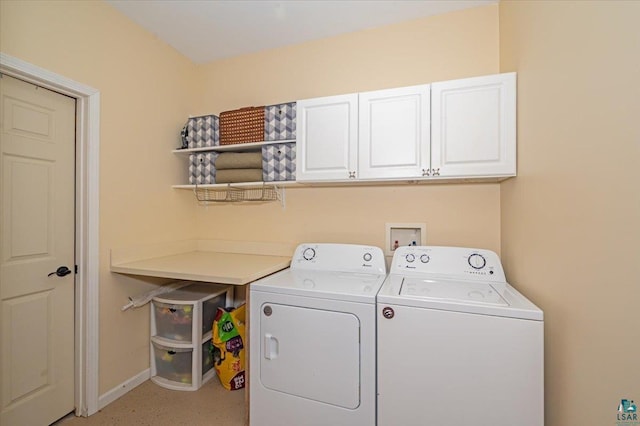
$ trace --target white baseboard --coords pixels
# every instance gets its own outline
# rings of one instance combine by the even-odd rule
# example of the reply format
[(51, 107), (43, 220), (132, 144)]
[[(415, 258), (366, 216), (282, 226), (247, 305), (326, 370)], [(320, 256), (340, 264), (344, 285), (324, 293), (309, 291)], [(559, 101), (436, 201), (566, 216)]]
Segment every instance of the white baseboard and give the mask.
[(117, 386), (113, 388), (104, 394), (99, 397), (98, 402), (98, 408), (99, 410), (121, 397), (150, 378), (150, 369), (147, 369)]

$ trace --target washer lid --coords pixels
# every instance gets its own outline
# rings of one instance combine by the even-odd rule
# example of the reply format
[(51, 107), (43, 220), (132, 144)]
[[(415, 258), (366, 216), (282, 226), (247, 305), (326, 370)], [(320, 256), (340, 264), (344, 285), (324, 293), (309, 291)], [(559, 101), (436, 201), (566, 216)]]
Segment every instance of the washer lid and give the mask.
[(442, 299), (498, 306), (509, 306), (509, 304), (503, 299), (498, 291), (491, 285), (486, 283), (455, 281), (448, 281), (446, 282), (427, 279), (409, 278), (404, 278), (399, 295), (417, 298), (434, 299)]
[(321, 298), (370, 303), (375, 303), (376, 294), (384, 282), (385, 275), (379, 274), (349, 273), (345, 272), (325, 271), (297, 270), (289, 268), (254, 282), (250, 286), (250, 290)]
[(389, 274), (379, 291), (376, 298), (378, 304), (384, 308), (386, 305), (433, 309), (475, 314), (543, 321), (543, 312), (508, 283), (483, 282), (448, 279), (442, 279), (420, 278), (414, 275), (408, 276), (397, 274)]

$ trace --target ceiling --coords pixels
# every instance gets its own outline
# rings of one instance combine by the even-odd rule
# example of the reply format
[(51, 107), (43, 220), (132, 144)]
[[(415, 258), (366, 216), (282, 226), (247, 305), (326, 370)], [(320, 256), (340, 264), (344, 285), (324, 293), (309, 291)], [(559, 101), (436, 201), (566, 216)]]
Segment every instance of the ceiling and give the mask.
[(105, 0), (118, 10), (196, 63), (201, 64), (216, 60), (304, 42), (336, 35), (449, 12), (466, 8), (494, 3), (498, 0), (346, 0), (291, 0), (287, 1), (253, 0)]

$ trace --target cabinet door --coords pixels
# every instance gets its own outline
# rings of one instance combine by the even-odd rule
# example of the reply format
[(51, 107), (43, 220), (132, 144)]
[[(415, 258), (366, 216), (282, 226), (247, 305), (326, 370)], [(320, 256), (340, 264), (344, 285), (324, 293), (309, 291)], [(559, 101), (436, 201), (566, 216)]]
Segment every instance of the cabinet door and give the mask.
[(347, 180), (357, 167), (357, 121), (358, 99), (357, 94), (335, 96), (297, 101), (297, 133), (297, 154), (296, 177), (298, 181)]
[(435, 83), (431, 84), (432, 96), (431, 172), (443, 176), (479, 177), (490, 176), (514, 176), (516, 172), (516, 73), (503, 74)]
[(414, 178), (423, 176), (423, 169), (428, 169), (429, 159), (430, 127), (430, 85), (422, 85), (361, 93), (359, 99), (359, 168), (357, 177), (361, 179), (392, 178)]

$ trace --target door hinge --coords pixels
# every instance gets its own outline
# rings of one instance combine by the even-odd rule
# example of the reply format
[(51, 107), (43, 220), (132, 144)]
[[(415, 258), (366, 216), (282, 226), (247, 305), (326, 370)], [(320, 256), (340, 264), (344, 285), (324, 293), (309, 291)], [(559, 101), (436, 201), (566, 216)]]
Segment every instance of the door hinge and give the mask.
[(74, 269), (75, 274), (78, 274), (78, 265), (73, 265), (75, 266)]

